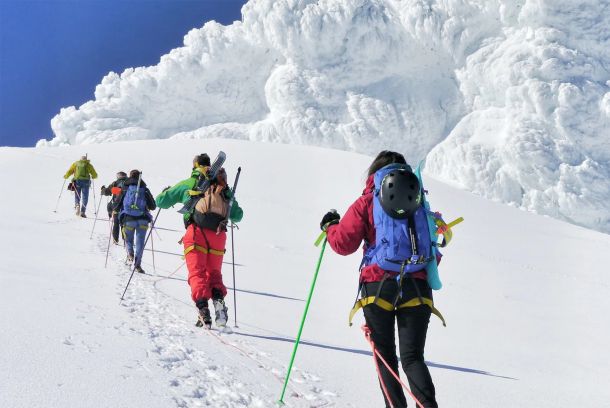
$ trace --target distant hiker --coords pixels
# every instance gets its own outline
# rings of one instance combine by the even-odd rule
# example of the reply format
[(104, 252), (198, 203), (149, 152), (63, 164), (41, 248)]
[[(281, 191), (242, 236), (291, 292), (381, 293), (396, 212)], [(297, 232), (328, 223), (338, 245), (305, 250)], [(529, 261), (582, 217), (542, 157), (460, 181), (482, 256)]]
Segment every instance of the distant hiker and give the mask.
[[(113, 212), (118, 214), (118, 219), (123, 231), (123, 237), (125, 241), (127, 253), (127, 263), (134, 262), (135, 272), (144, 273), (141, 264), (148, 224), (152, 221), (151, 211), (156, 209), (156, 203), (150, 191), (141, 177), (140, 171), (136, 170), (132, 170), (123, 185), (123, 189), (113, 208)], [(134, 250), (134, 236), (135, 238), (135, 253)]]
[(111, 183), (108, 187), (104, 186), (101, 187), (101, 194), (105, 196), (112, 196), (112, 198), (107, 205), (107, 210), (110, 221), (112, 224), (112, 237), (115, 244), (119, 243), (120, 224), (118, 218), (118, 212), (113, 211), (123, 190), (125, 182), (127, 179), (127, 174), (120, 170), (116, 175), (116, 180)]
[[(328, 212), (322, 219), (320, 227), (327, 232), (328, 242), (333, 250), (340, 255), (354, 254), (364, 240), (364, 257), (360, 272), (360, 292), (362, 297), (356, 304), (350, 317), (362, 306), (365, 319), (372, 340), (377, 350), (398, 375), (398, 369), (395, 341), (395, 320), (398, 326), (398, 339), (401, 363), (412, 392), (425, 408), (437, 407), (434, 385), (424, 359), (425, 340), (431, 313), (438, 313), (432, 303), (432, 291), (427, 281), (426, 263), (434, 261), (429, 233), (411, 230), (412, 225), (428, 229), (426, 210), (421, 208), (423, 189), (401, 154), (383, 150), (374, 160), (368, 170), (368, 178), (363, 193), (349, 208), (343, 218), (335, 211)], [(407, 403), (401, 386), (381, 361), (377, 359), (380, 375), (380, 383), (387, 407), (406, 407)], [(390, 253), (406, 246), (400, 262), (393, 261)], [(409, 226), (395, 228), (392, 218), (406, 220)], [(407, 238), (407, 228), (411, 238)]]
[(68, 188), (75, 193), (75, 212), (77, 216), (86, 217), (86, 207), (88, 202), (89, 190), (91, 183), (91, 179), (97, 178), (97, 173), (85, 154), (80, 160), (73, 163), (64, 176), (64, 179), (68, 179), (72, 174), (73, 178)]
[[(215, 311), (215, 320), (218, 327), (225, 327), (227, 320), (227, 308), (224, 302), (227, 290), (223, 282), (221, 270), (225, 250), (227, 221), (240, 222), (244, 213), (235, 200), (229, 214), (227, 214), (230, 200), (232, 193), (227, 183), (225, 170), (221, 169), (213, 180), (210, 186), (198, 201), (192, 213), (184, 215), (186, 232), (182, 240), (187, 267), (189, 272), (188, 281), (191, 288), (191, 297), (199, 311), (200, 320), (209, 328), (212, 321), (207, 301), (212, 298)], [(193, 159), (193, 169), (190, 177), (165, 190), (157, 196), (156, 200), (158, 207), (166, 209), (178, 203), (186, 203), (190, 197), (189, 193), (196, 185), (199, 178), (206, 176), (211, 165), (209, 156), (205, 154), (200, 154)]]

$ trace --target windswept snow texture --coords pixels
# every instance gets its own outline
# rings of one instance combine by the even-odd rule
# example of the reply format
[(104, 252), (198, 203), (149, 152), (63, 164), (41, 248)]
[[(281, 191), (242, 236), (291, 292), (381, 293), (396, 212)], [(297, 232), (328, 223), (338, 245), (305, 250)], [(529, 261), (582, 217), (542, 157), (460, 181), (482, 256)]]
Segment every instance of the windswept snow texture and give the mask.
[(318, 145), (371, 154), (387, 148), (405, 152), (410, 162), (428, 158), (427, 172), (487, 197), (610, 233), (610, 4), (608, 0), (252, 0), (242, 8), (243, 20), (226, 27), (212, 22), (185, 35), (184, 46), (164, 55), (156, 66), (108, 74), (96, 88), (95, 99), (79, 107), (64, 108), (52, 121), (55, 139), (38, 145), (84, 144), (112, 141), (176, 137), (197, 138), (219, 137)]

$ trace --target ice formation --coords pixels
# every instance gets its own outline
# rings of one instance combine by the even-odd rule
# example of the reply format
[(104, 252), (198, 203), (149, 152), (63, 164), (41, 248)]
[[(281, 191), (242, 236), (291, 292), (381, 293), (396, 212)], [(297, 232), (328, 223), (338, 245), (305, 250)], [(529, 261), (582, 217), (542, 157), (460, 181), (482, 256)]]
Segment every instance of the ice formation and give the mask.
[(183, 46), (163, 56), (156, 66), (126, 70), (121, 74), (109, 73), (96, 88), (95, 99), (79, 107), (66, 107), (51, 121), (55, 139), (38, 145), (85, 144), (124, 140), (178, 137), (219, 137), (326, 146), (371, 154), (383, 149), (400, 150), (412, 163), (426, 158), (426, 172), (436, 177), (457, 184), (487, 197), (610, 233), (610, 1), (600, 0), (252, 0), (242, 8), (242, 20), (225, 27), (212, 21), (186, 34)]

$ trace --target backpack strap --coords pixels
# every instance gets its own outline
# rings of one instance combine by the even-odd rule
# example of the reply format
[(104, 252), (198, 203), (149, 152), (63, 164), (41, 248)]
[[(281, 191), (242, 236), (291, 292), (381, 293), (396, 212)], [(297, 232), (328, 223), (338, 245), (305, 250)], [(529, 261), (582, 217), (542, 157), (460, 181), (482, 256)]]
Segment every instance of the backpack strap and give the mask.
[(364, 266), (368, 266), (370, 262), (374, 257), (379, 250), (380, 250), (381, 246), (367, 246), (364, 253), (359, 269), (361, 271)]

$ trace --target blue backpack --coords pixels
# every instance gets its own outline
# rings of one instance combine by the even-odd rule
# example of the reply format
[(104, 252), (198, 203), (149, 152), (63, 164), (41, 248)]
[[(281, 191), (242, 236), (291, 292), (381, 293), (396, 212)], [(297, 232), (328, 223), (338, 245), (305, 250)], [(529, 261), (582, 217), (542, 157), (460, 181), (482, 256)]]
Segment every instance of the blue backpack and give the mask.
[(123, 203), (122, 213), (130, 216), (137, 217), (144, 215), (146, 211), (146, 205), (145, 188), (143, 187), (138, 188), (137, 186), (132, 184), (127, 187)]
[(385, 270), (399, 273), (398, 279), (402, 279), (402, 275), (419, 271), (426, 269), (429, 283), (432, 289), (439, 290), (442, 285), (438, 276), (436, 243), (438, 238), (436, 231), (435, 219), (425, 198), (420, 167), (419, 165), (414, 173), (420, 181), (422, 203), (412, 216), (405, 219), (396, 219), (387, 214), (382, 207), (379, 200), (379, 194), (382, 182), (385, 176), (393, 170), (406, 167), (402, 164), (391, 164), (377, 171), (374, 175), (373, 210), (373, 216), (376, 233), (376, 242), (366, 248), (363, 262), (364, 266), (374, 264)]

